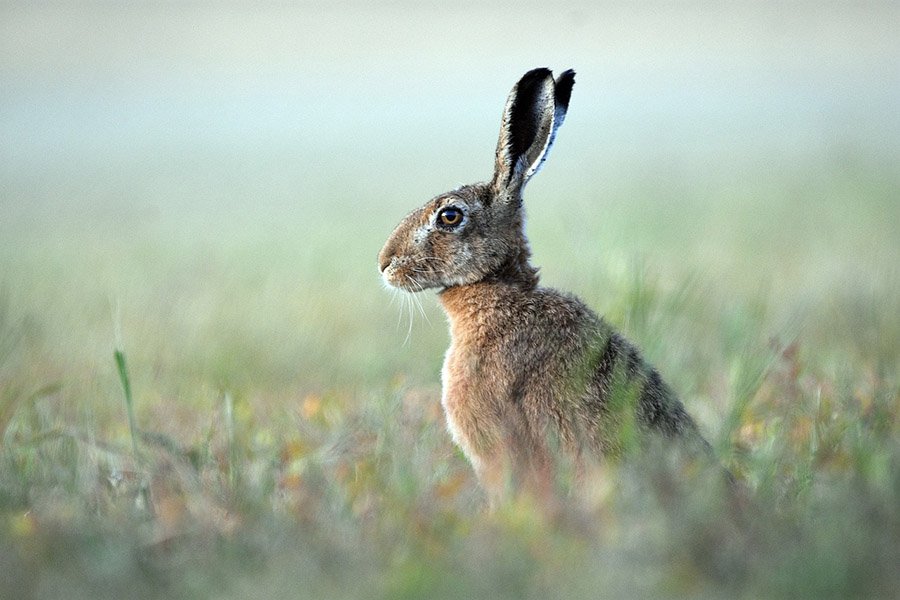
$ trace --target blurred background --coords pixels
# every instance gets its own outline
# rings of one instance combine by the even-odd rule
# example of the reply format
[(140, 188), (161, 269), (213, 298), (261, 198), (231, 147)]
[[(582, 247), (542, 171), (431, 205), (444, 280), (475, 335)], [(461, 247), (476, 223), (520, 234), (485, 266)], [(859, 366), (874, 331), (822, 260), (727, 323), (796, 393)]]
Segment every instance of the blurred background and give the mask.
[(447, 333), (431, 293), (421, 295), (427, 321), (383, 290), (374, 261), (383, 241), (406, 212), (455, 185), (489, 178), (503, 102), (514, 81), (531, 67), (574, 68), (579, 73), (569, 115), (547, 166), (527, 189), (528, 234), (547, 283), (575, 291), (651, 348), (653, 335), (630, 327), (619, 284), (648, 271), (663, 290), (690, 280), (711, 291), (715, 311), (756, 297), (771, 303), (772, 335), (801, 311), (808, 320), (836, 294), (896, 292), (900, 259), (900, 53), (898, 3), (496, 3), (288, 4), (240, 3), (6, 3), (0, 9), (0, 291), (11, 320), (25, 319), (35, 341), (35, 372), (118, 394), (109, 352), (120, 343), (133, 355), (142, 387), (185, 402), (201, 386), (265, 395), (380, 384), (398, 376), (435, 386)]

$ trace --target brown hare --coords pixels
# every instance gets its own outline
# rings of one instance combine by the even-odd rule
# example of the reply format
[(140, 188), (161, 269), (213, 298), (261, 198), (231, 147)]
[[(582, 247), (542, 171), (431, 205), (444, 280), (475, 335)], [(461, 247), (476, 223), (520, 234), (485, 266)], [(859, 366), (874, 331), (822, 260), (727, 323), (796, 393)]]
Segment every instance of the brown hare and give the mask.
[(574, 72), (568, 69), (555, 79), (550, 69), (540, 68), (528, 72), (514, 85), (504, 108), (492, 181), (467, 185), (439, 195), (405, 217), (393, 232), (379, 254), (379, 267), (386, 284), (412, 293), (435, 287), (450, 324), (451, 340), (442, 371), (442, 401), (449, 431), (471, 463), (480, 482), (493, 501), (503, 496), (508, 482), (524, 485), (545, 483), (561, 455), (576, 465), (620, 452), (627, 439), (645, 439), (657, 431), (664, 438), (684, 440), (693, 448), (707, 447), (691, 417), (654, 368), (644, 361), (636, 348), (576, 297), (538, 285), (538, 270), (529, 264), (530, 251), (523, 227), (523, 188), (541, 166), (565, 117), (574, 83)]

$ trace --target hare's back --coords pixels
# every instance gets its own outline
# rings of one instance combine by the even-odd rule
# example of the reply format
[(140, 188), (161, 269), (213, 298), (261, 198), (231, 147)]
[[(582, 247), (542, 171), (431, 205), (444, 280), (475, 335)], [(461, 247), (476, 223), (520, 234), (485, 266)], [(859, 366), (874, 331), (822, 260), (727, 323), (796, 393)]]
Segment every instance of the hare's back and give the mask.
[(543, 348), (547, 362), (534, 375), (565, 392), (571, 391), (580, 396), (578, 412), (599, 426), (603, 420), (621, 421), (620, 416), (610, 414), (618, 410), (633, 411), (636, 422), (644, 430), (662, 433), (667, 437), (694, 436), (697, 432), (695, 424), (676, 395), (653, 365), (644, 358), (637, 346), (577, 298), (551, 289), (540, 289), (534, 317), (540, 324), (531, 331), (532, 342)]

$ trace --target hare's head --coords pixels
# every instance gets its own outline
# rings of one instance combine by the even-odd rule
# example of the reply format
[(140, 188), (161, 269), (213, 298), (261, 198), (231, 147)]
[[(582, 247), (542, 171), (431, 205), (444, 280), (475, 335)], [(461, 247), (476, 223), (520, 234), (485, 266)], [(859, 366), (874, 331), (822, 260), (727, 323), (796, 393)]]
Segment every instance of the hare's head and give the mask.
[(565, 117), (574, 81), (574, 71), (568, 70), (555, 79), (549, 69), (541, 68), (527, 72), (512, 89), (505, 106), (497, 149), (494, 176), (490, 182), (467, 185), (436, 197), (405, 217), (390, 236), (379, 256), (379, 266), (384, 279), (389, 285), (409, 291), (417, 291), (428, 288), (445, 288), (489, 279), (504, 280), (517, 278), (533, 285), (536, 280), (536, 271), (528, 265), (529, 250), (522, 229), (522, 195), (524, 187), (541, 166)]

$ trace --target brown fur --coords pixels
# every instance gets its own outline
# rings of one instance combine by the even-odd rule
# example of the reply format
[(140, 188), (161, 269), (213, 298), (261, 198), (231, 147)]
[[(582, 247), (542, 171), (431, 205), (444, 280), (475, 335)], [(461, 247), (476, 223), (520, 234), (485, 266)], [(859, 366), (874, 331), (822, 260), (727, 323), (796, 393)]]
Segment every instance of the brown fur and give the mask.
[[(571, 71), (554, 80), (548, 70), (538, 69), (525, 75), (513, 90), (505, 108), (492, 183), (471, 185), (440, 195), (406, 217), (393, 232), (379, 255), (379, 266), (386, 283), (410, 291), (439, 287), (439, 300), (449, 319), (451, 338), (442, 373), (443, 391), (442, 402), (451, 434), (471, 462), (481, 482), (494, 500), (502, 496), (509, 477), (522, 486), (545, 488), (561, 455), (577, 466), (586, 458), (616, 454), (629, 445), (634, 433), (658, 432), (669, 438), (688, 439), (705, 446), (694, 423), (670, 389), (633, 346), (577, 298), (538, 285), (537, 271), (529, 262), (530, 252), (523, 228), (522, 189), (541, 163), (565, 114), (573, 80)], [(439, 214), (450, 206), (465, 214), (463, 224), (453, 229), (441, 228)]]

